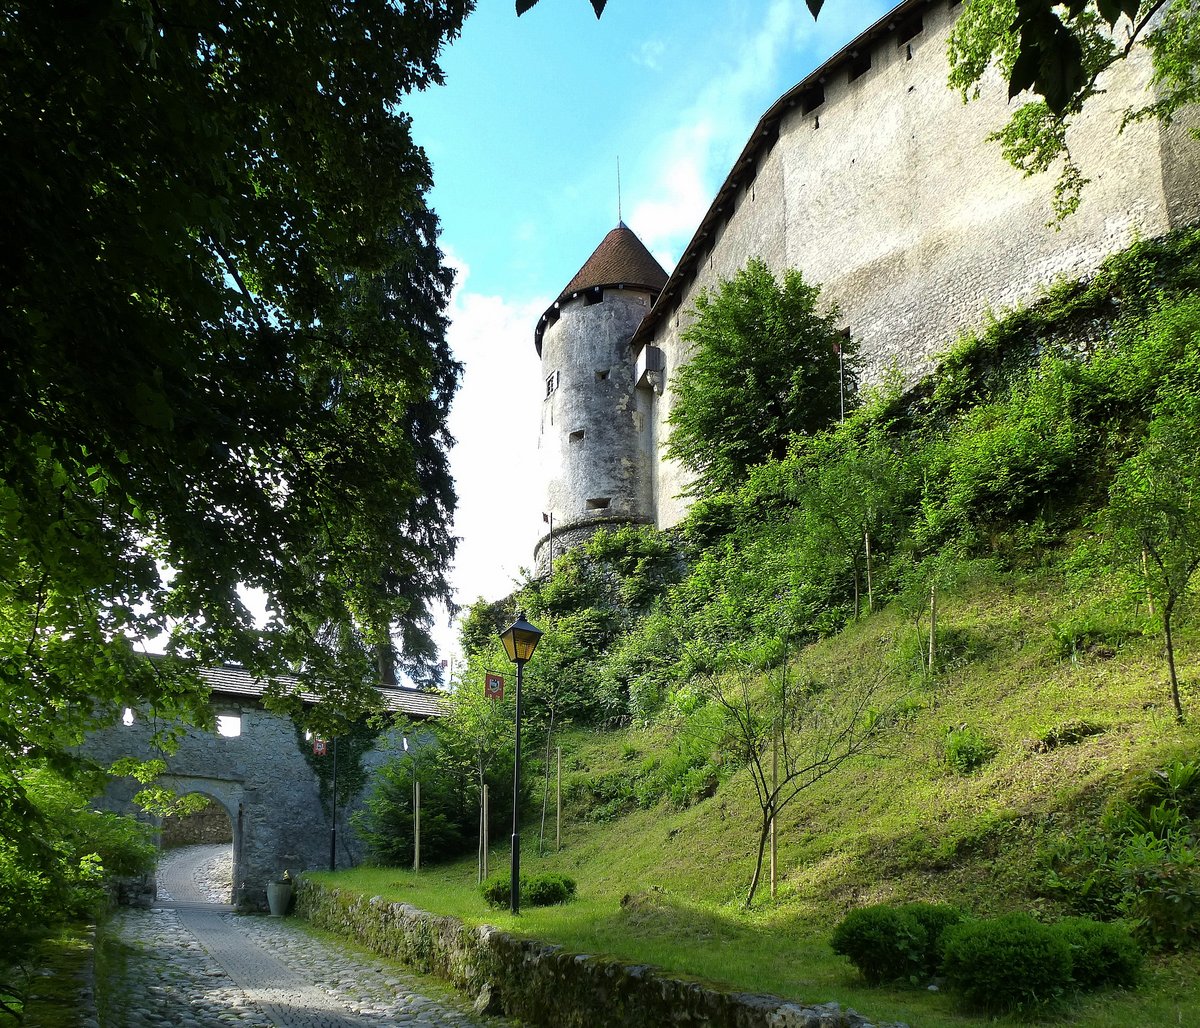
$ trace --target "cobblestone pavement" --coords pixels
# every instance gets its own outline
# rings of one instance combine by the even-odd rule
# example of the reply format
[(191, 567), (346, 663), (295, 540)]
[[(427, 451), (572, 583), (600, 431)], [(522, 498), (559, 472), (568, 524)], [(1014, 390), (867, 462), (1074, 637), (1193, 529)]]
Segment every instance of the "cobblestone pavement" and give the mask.
[(441, 984), (406, 973), (393, 964), (349, 952), (311, 937), (290, 919), (235, 915), (228, 907), (208, 901), (209, 896), (227, 897), (229, 880), (221, 868), (213, 869), (214, 851), (229, 852), (227, 847), (188, 847), (165, 855), (160, 868), (159, 906), (149, 910), (119, 910), (107, 931), (121, 943), (120, 956), (101, 968), (110, 980), (97, 982), (101, 999), (99, 1024), (105, 1028), (221, 1028), (232, 1025), (259, 1028), (466, 1028), (477, 1025), (498, 1028), (511, 1022), (472, 1014), (468, 1002)]

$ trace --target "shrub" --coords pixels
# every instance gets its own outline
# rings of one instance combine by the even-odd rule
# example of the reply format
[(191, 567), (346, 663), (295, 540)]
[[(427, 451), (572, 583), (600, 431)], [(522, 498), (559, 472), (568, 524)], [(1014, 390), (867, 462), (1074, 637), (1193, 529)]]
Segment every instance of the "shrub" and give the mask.
[(1078, 986), (1087, 990), (1107, 986), (1132, 987), (1137, 984), (1140, 974), (1142, 955), (1140, 948), (1127, 929), (1121, 925), (1099, 922), (1087, 917), (1070, 917), (1062, 920), (1055, 926), (1071, 948), (1072, 956), (1072, 977)]
[(521, 880), (522, 901), (530, 906), (546, 906), (565, 903), (574, 898), (576, 891), (576, 882), (572, 878), (558, 873), (546, 872)]
[[(528, 906), (546, 906), (565, 903), (574, 898), (576, 891), (576, 882), (570, 877), (552, 872), (546, 872), (527, 877), (521, 874), (520, 879), (521, 903)], [(511, 872), (503, 871), (492, 875), (480, 884), (480, 893), (490, 906), (500, 908), (509, 906), (511, 899)]]
[(481, 894), (489, 906), (496, 907), (506, 907), (510, 905), (511, 893), (511, 875), (509, 870), (495, 873), (484, 880), (479, 887)]
[(948, 984), (962, 993), (968, 1003), (991, 1012), (1017, 1011), (1026, 1013), (1054, 1006), (1071, 981), (1072, 961), (1071, 947), (1062, 933), (1025, 914), (1016, 913), (990, 920), (965, 922), (946, 930), (943, 946), (943, 968)]
[(911, 913), (886, 905), (876, 905), (851, 911), (836, 927), (831, 939), (833, 951), (848, 958), (871, 985), (897, 981), (915, 981), (925, 968), (928, 945), (927, 931), (918, 918)]
[(958, 774), (969, 774), (988, 762), (996, 754), (996, 747), (975, 729), (964, 726), (957, 729), (950, 729), (947, 733), (944, 744), (945, 758), (947, 765)]
[(922, 926), (926, 934), (926, 943), (923, 964), (925, 973), (931, 976), (937, 974), (941, 966), (941, 943), (946, 930), (965, 921), (965, 915), (958, 908), (945, 904), (935, 904), (918, 902), (903, 905), (899, 908), (900, 912), (912, 917)]

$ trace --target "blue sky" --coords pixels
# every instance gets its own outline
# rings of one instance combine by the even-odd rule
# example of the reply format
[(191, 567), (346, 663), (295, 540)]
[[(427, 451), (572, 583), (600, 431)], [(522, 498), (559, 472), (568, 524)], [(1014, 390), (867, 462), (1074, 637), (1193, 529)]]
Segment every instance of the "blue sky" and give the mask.
[[(892, 3), (830, 0), (815, 24), (803, 0), (610, 0), (604, 18), (597, 22), (587, 0), (545, 0), (518, 20), (512, 0), (482, 0), (442, 59), (448, 83), (407, 100), (415, 136), (432, 161), (435, 182), (431, 200), (442, 222), (442, 248), (459, 274), (451, 314), (450, 340), (466, 372), (450, 421), (458, 443), (450, 455), (460, 498), (455, 530), (462, 538), (453, 574), (460, 604), (505, 595), (532, 561), (532, 547), (542, 531), (542, 485), (537, 470), (537, 437), (543, 385), (532, 336), (536, 320), (617, 221), (617, 162), (620, 158), (623, 219), (670, 271), (760, 115), (788, 88), (891, 8)], [(438, 641), (449, 657), (455, 632), (439, 623)]]

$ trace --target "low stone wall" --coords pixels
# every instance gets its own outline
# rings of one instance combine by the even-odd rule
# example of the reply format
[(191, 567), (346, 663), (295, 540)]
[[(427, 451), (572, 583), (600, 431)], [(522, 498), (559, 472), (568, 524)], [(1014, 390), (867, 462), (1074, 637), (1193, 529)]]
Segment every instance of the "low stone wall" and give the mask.
[(712, 1028), (873, 1028), (870, 1021), (834, 1003), (808, 1007), (768, 995), (723, 992), (698, 980), (670, 977), (658, 969), (602, 957), (568, 953), (558, 946), (521, 939), (488, 925), (470, 928), (453, 918), (426, 913), (411, 906), (353, 894), (302, 880), (297, 895), (295, 912), (321, 928), (351, 937), (382, 955), (445, 979), (475, 998), (479, 1012), (502, 1013), (545, 1028), (643, 1028), (702, 1025)]

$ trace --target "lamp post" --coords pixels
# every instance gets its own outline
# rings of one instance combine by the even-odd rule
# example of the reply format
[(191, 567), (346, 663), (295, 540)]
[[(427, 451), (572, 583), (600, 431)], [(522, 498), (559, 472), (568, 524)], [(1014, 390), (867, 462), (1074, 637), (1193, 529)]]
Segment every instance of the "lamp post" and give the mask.
[(527, 621), (523, 612), (518, 612), (515, 622), (499, 636), (509, 659), (516, 664), (517, 672), (515, 703), (515, 740), (514, 755), (512, 853), (511, 863), (510, 908), (514, 915), (518, 914), (520, 901), (519, 882), (520, 847), (519, 829), (521, 700), (524, 664), (530, 659), (543, 633)]

